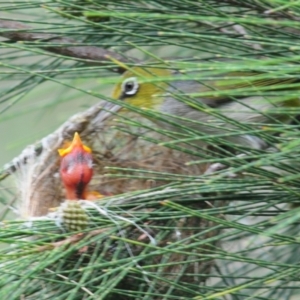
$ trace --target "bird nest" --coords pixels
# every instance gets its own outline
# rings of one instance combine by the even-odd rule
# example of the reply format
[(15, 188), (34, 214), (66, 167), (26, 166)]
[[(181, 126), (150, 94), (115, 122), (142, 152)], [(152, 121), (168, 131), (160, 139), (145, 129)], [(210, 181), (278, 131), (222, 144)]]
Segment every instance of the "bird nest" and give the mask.
[[(37, 144), (30, 146), (6, 168), (6, 172), (15, 174), (21, 201), (20, 210), (23, 217), (29, 218), (42, 216), (60, 227), (67, 218), (83, 221), (82, 231), (72, 232), (73, 226), (67, 237), (51, 240), (51, 247), (40, 247), (38, 251), (54, 250), (64, 244), (70, 248), (67, 254), (51, 265), (51, 270), (64, 270), (64, 276), (71, 277), (73, 281), (81, 280), (81, 270), (88, 267), (96, 280), (86, 280), (84, 287), (96, 294), (103, 288), (100, 299), (141, 299), (147, 295), (152, 299), (171, 299), (175, 296), (188, 297), (199, 295), (201, 285), (210, 274), (213, 263), (211, 256), (212, 249), (216, 247), (220, 230), (210, 218), (203, 217), (208, 210), (226, 204), (216, 201), (205, 202), (198, 193), (186, 193), (184, 188), (171, 186), (175, 177), (179, 182), (188, 175), (195, 176), (203, 174), (204, 165), (189, 165), (185, 164), (195, 158), (190, 155), (148, 141), (155, 139), (164, 139), (149, 129), (152, 125), (140, 127), (122, 122), (116, 114), (120, 108), (115, 105), (106, 103), (92, 108), (71, 118), (56, 131)], [(68, 211), (63, 189), (59, 176), (59, 158), (57, 151), (65, 141), (71, 139), (74, 133), (79, 131), (82, 141), (93, 149), (94, 167), (94, 176), (89, 188), (107, 196), (95, 201), (80, 200), (73, 216), (74, 210)], [(86, 290), (80, 289), (78, 297), (83, 300)], [(41, 291), (37, 290), (29, 299), (36, 299)], [(37, 231), (37, 240), (43, 236), (43, 230)], [(140, 116), (130, 115), (131, 120), (138, 120)], [(57, 271), (53, 273), (53, 280), (57, 278)], [(49, 213), (53, 208), (65, 206), (54, 211)], [(56, 295), (55, 289), (51, 290), (52, 297)], [(96, 257), (97, 265), (92, 262)], [(73, 266), (76, 260), (76, 271)], [(82, 219), (76, 215), (78, 211)], [(50, 285), (55, 285), (55, 280)]]

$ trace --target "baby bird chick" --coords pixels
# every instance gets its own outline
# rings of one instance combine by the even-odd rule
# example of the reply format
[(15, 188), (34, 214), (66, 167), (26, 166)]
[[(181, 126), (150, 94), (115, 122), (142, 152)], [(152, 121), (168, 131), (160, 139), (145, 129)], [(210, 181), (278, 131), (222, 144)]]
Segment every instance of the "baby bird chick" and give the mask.
[(61, 157), (60, 170), (60, 174), (66, 193), (66, 199), (72, 200), (85, 199), (89, 198), (88, 194), (87, 187), (93, 175), (93, 162), (91, 153), (92, 151), (90, 148), (83, 144), (77, 131), (74, 135), (73, 140), (67, 148), (58, 149), (59, 154)]

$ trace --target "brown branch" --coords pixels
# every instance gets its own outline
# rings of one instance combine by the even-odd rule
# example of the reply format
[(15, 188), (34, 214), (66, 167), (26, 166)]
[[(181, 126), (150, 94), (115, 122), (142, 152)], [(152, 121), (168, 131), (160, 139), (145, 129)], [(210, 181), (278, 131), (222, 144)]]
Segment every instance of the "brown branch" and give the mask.
[[(75, 244), (80, 241), (84, 238), (90, 238), (97, 235), (101, 234), (110, 228), (105, 228), (107, 229), (100, 229), (91, 231), (88, 233), (87, 234), (79, 233), (66, 238), (66, 239), (60, 241), (54, 242), (50, 244), (43, 246), (38, 247), (36, 250), (38, 252), (43, 252), (49, 250), (50, 250), (64, 246), (67, 246)], [(84, 249), (82, 248), (78, 250), (80, 251), (78, 252), (84, 252)]]
[[(123, 63), (138, 63), (137, 59), (127, 58), (112, 51), (107, 50), (103, 48), (94, 46), (75, 46), (81, 43), (71, 38), (45, 33), (36, 33), (32, 27), (16, 21), (9, 21), (0, 19), (0, 36), (4, 37), (14, 42), (22, 41), (27, 42), (35, 42), (37, 47), (50, 52), (66, 56), (84, 60), (84, 62), (89, 64), (106, 66), (112, 59), (117, 60)], [(122, 73), (126, 70), (121, 66), (119, 66), (113, 70), (118, 73)], [(49, 44), (49, 46), (45, 46), (45, 42)], [(43, 45), (37, 43), (42, 41)], [(73, 46), (67, 46), (71, 44)]]

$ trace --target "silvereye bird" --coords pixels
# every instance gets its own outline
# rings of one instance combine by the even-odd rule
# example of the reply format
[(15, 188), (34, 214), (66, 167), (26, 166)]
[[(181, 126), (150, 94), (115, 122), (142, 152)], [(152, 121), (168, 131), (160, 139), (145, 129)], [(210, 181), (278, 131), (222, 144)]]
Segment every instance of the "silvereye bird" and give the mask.
[(59, 155), (61, 156), (60, 173), (61, 178), (66, 191), (66, 199), (72, 200), (81, 199), (87, 199), (88, 197), (87, 187), (92, 177), (93, 173), (93, 162), (90, 148), (83, 144), (77, 131), (74, 136), (73, 140), (69, 146), (62, 149), (58, 149)]
[[(195, 80), (195, 73), (187, 74), (187, 79), (164, 82), (163, 80), (159, 81), (159, 77), (167, 77), (178, 76), (178, 72), (154, 67), (134, 67), (124, 73), (122, 79), (115, 87), (111, 96), (115, 99), (119, 99), (137, 107), (155, 110), (171, 115), (191, 120), (190, 122), (166, 116), (165, 118), (200, 132), (204, 135), (216, 135), (232, 133), (234, 129), (241, 129), (238, 124), (261, 125), (266, 123), (270, 124), (278, 122), (289, 122), (292, 118), (286, 113), (274, 114), (274, 108), (279, 107), (300, 108), (300, 100), (294, 96), (289, 98), (274, 94), (278, 90), (284, 90), (283, 85), (298, 82), (297, 78), (272, 78), (271, 74), (248, 71), (242, 72), (231, 72), (217, 76), (209, 76), (212, 78), (205, 82)], [(250, 134), (239, 134), (226, 135), (223, 139), (242, 146), (257, 149), (264, 149), (269, 146), (262, 139)], [(165, 128), (178, 131), (177, 127), (161, 121), (153, 120)], [(261, 89), (273, 92), (271, 96), (266, 96), (267, 92), (262, 92), (262, 97), (256, 93)], [(176, 99), (176, 95), (183, 95), (185, 102)], [(197, 93), (205, 93), (205, 96), (196, 96)]]

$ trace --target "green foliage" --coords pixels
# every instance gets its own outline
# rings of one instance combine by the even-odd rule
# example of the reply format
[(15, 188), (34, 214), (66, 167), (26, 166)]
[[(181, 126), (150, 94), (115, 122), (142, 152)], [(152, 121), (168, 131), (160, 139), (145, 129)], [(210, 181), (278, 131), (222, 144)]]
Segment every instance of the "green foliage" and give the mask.
[[(298, 299), (299, 263), (299, 175), (299, 109), (284, 107), (274, 107), (273, 113), (286, 113), (294, 118), (292, 124), (275, 123), (254, 127), (239, 123), (230, 134), (250, 133), (260, 137), (280, 151), (252, 150), (228, 143), (219, 153), (200, 152), (196, 142), (200, 139), (218, 148), (223, 136), (207, 136), (186, 127), (181, 135), (165, 129), (153, 129), (172, 139), (165, 141), (145, 136), (140, 137), (193, 155), (190, 166), (207, 163), (223, 163), (229, 168), (209, 175), (187, 175), (143, 170), (143, 179), (169, 182), (166, 186), (147, 191), (138, 191), (106, 199), (86, 207), (91, 222), (84, 235), (64, 231), (57, 223), (57, 219), (47, 218), (27, 221), (19, 220), (3, 221), (16, 217), (7, 211), (15, 210), (16, 192), (9, 184), (2, 183), (1, 199), (2, 219), (0, 235), (1, 248), (0, 298), (15, 299), (132, 299), (229, 299), (235, 300), (258, 299)], [(296, 1), (273, 0), (257, 1), (214, 0), (191, 1), (186, 0), (162, 1), (43, 1), (30, 0), (1, 3), (3, 19), (20, 21), (33, 27), (32, 32), (71, 37), (78, 42), (77, 46), (94, 46), (110, 49), (127, 59), (126, 66), (136, 65), (135, 57), (148, 66), (158, 66), (181, 71), (184, 80), (189, 72), (195, 74), (194, 79), (202, 82), (228, 72), (252, 71), (262, 73), (261, 80), (276, 79), (298, 81), (300, 49), (298, 43), (300, 31), (300, 4)], [(0, 124), (5, 146), (10, 143), (10, 149), (3, 149), (1, 153), (7, 161), (27, 144), (50, 133), (69, 116), (83, 107), (89, 107), (100, 99), (109, 99), (109, 87), (118, 80), (115, 72), (116, 62), (109, 60), (103, 65), (89, 64), (88, 59), (67, 57), (61, 54), (47, 52), (49, 40), (11, 42), (5, 39), (0, 42), (1, 59), (0, 84)], [(282, 82), (279, 89), (243, 87), (237, 91), (219, 91), (220, 95), (231, 97), (256, 94), (283, 99), (299, 99), (299, 82), (292, 85), (288, 82)], [(127, 175), (117, 173), (118, 168), (111, 168), (110, 178), (140, 178), (141, 170), (127, 169)], [(152, 119), (165, 119), (163, 115), (122, 104), (130, 109)], [(134, 127), (148, 126), (124, 116), (122, 122)], [(177, 95), (183, 101), (187, 101), (185, 95)], [(184, 239), (176, 236), (178, 228)], [(244, 157), (232, 155), (246, 152)], [(120, 124), (119, 131), (127, 131)], [(231, 173), (239, 174), (232, 179)]]

